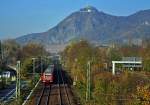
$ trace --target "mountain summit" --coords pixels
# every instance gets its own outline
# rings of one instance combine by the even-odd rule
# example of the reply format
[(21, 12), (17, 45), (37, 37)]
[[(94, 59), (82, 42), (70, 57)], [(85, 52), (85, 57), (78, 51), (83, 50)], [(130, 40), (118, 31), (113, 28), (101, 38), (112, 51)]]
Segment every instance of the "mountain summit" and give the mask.
[(84, 8), (80, 9), (80, 12), (98, 12), (98, 11), (95, 7), (91, 6), (87, 6)]
[(88, 40), (92, 42), (101, 43), (108, 43), (116, 41), (122, 42), (126, 42), (129, 38), (134, 40), (135, 42), (140, 40), (144, 38), (149, 38), (150, 36), (150, 10), (148, 10), (140, 11), (136, 13), (129, 16), (116, 16), (110, 15), (106, 13), (98, 11), (95, 7), (90, 6), (86, 6), (86, 7), (79, 10), (73, 13), (60, 22), (59, 24), (45, 32), (39, 33), (35, 33), (23, 36), (16, 39), (16, 41), (22, 44), (26, 44), (30, 42), (32, 42), (41, 43), (45, 45), (60, 44), (66, 44), (70, 42), (70, 41), (84, 39)]

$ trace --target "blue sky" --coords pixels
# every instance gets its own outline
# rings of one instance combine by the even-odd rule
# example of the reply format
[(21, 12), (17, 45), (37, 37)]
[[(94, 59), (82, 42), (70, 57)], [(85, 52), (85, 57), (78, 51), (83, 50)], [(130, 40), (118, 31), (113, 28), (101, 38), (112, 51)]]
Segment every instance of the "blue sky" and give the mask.
[(71, 13), (78, 10), (83, 7), (87, 5), (91, 5), (97, 8), (98, 10), (114, 15), (122, 16), (126, 16), (136, 12), (140, 10), (150, 9), (150, 0), (0, 0), (0, 39), (11, 38), (13, 38), (31, 33), (43, 32), (51, 28), (57, 24), (67, 16)]

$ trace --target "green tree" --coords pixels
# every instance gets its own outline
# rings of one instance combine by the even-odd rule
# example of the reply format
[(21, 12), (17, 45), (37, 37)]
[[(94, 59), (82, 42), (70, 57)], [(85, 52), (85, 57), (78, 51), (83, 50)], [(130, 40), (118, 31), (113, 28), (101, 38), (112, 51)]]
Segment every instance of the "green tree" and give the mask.
[(110, 48), (108, 56), (109, 56), (109, 61), (121, 60), (122, 56), (122, 55), (119, 51), (118, 49), (114, 48)]
[(27, 77), (31, 76), (31, 74), (33, 71), (33, 62), (31, 58), (26, 58), (23, 63), (21, 73), (22, 77)]

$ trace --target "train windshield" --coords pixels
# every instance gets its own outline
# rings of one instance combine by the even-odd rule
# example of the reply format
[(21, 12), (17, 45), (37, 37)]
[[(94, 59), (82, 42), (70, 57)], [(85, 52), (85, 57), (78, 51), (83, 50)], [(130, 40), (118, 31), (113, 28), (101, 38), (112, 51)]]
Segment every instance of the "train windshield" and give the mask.
[(54, 68), (54, 67), (55, 66), (52, 65), (48, 66), (48, 67), (45, 71), (45, 73), (52, 73)]

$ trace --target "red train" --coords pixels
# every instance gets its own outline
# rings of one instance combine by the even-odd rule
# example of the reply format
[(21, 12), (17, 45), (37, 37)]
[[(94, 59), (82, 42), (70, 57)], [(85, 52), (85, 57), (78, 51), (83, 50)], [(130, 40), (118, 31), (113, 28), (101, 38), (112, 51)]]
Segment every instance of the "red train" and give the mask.
[(47, 69), (46, 69), (44, 73), (42, 73), (41, 77), (41, 81), (44, 83), (52, 83), (54, 79), (54, 74), (53, 76), (54, 69), (54, 65), (49, 65)]

